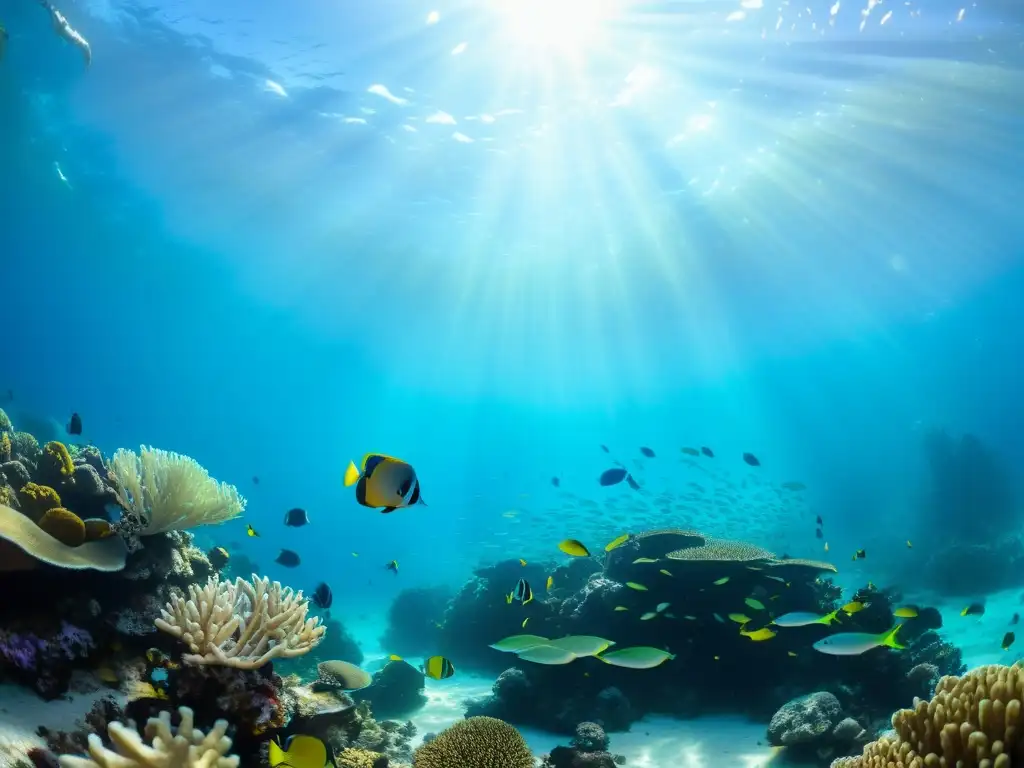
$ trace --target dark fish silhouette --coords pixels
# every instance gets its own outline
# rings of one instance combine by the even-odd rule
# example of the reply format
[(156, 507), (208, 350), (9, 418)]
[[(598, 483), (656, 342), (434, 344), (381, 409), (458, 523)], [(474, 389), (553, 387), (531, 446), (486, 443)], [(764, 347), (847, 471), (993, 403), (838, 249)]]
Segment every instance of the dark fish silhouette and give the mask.
[(701, 451), (706, 457), (710, 458), (714, 458), (714, 452), (708, 447), (702, 445)]
[(641, 446), (639, 450), (645, 457), (651, 458), (655, 458), (656, 456), (655, 452), (650, 447)]
[(610, 453), (610, 452), (609, 448), (605, 445), (601, 443), (600, 448), (606, 453)]
[(260, 482), (260, 478), (255, 475), (252, 477), (252, 481), (254, 485), (258, 485)]
[(333, 602), (333, 594), (328, 584), (322, 581), (316, 588), (313, 593), (312, 598), (313, 603), (318, 607), (325, 610), (330, 608)]
[(760, 466), (761, 464), (757, 457), (748, 452), (744, 452), (742, 458), (747, 464), (751, 466)]
[(552, 477), (551, 479), (551, 483), (555, 488), (560, 487), (560, 479), (557, 477)]
[(309, 520), (307, 512), (303, 509), (299, 508), (294, 508), (285, 513), (284, 524), (290, 527), (301, 527), (309, 524)]
[(285, 567), (293, 568), (298, 566), (301, 562), (299, 555), (294, 551), (286, 549), (281, 549), (279, 555), (275, 558), (275, 562)]
[(616, 467), (604, 471), (599, 478), (599, 484), (603, 486), (611, 486), (622, 482), (628, 475), (627, 469)]
[(79, 414), (75, 411), (72, 415), (67, 425), (66, 430), (69, 435), (82, 435), (82, 420)]
[(229, 562), (229, 552), (223, 547), (215, 547), (207, 553), (207, 557), (213, 567), (218, 570), (224, 567)]

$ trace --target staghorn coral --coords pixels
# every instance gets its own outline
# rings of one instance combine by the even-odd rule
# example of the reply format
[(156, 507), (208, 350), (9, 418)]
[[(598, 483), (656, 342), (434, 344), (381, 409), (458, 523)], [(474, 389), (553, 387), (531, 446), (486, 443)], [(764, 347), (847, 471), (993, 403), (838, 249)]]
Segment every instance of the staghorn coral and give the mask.
[(414, 768), (450, 768), (455, 765), (461, 768), (534, 768), (534, 758), (522, 736), (516, 728), (501, 720), (488, 717), (472, 717), (456, 723), (443, 731), (433, 740), (417, 749), (413, 757)]
[(232, 742), (226, 735), (228, 724), (226, 720), (218, 720), (208, 734), (194, 728), (193, 711), (186, 707), (179, 707), (181, 721), (177, 729), (172, 729), (170, 712), (161, 712), (158, 718), (151, 718), (146, 725), (145, 735), (150, 744), (146, 744), (133, 727), (114, 722), (108, 726), (108, 734), (116, 752), (105, 748), (100, 737), (94, 734), (89, 737), (89, 758), (62, 755), (59, 760), (61, 768), (236, 768), (241, 763), (238, 757), (228, 755)]
[(1011, 667), (1000, 665), (982, 666), (961, 677), (947, 676), (940, 680), (931, 701), (916, 700), (913, 708), (898, 711), (892, 718), (895, 737), (883, 737), (865, 746), (862, 755), (833, 761), (832, 768), (943, 768), (1008, 768), (1024, 760), (1023, 724), (1021, 701), (1024, 697), (1024, 668), (1017, 664)]
[(325, 632), (319, 617), (307, 619), (308, 603), (301, 593), (253, 575), (251, 582), (238, 578), (232, 583), (211, 576), (204, 588), (194, 584), (189, 586), (188, 597), (176, 596), (168, 603), (155, 623), (157, 628), (174, 636), (185, 643), (191, 652), (184, 654), (183, 659), (188, 664), (228, 666), (243, 669), (255, 669), (276, 658), (291, 658), (305, 654), (319, 643)]
[(130, 520), (142, 536), (226, 522), (240, 515), (247, 502), (233, 485), (217, 481), (193, 459), (176, 453), (141, 446), (139, 455), (127, 449), (119, 449), (110, 460), (110, 471), (120, 487), (120, 502)]

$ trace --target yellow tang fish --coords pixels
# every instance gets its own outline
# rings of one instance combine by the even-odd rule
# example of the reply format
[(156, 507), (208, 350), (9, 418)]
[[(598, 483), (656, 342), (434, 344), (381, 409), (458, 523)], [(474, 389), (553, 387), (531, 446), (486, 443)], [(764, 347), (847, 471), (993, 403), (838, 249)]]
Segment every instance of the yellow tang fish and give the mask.
[(382, 513), (389, 513), (398, 509), (418, 504), (427, 506), (421, 496), (419, 481), (414, 468), (409, 464), (401, 460), (380, 454), (368, 454), (363, 458), (361, 470), (351, 461), (345, 473), (344, 481), (345, 487), (356, 486), (356, 501), (364, 506), (380, 509)]
[(629, 540), (629, 533), (620, 536), (616, 538), (610, 542), (605, 546), (605, 551), (609, 552), (620, 546), (625, 543)]
[(623, 606), (616, 606), (613, 611), (628, 611), (628, 608)]
[(269, 761), (271, 768), (278, 768), (278, 766), (287, 766), (291, 768), (323, 768), (327, 763), (327, 751), (323, 742), (316, 737), (305, 735), (295, 735), (288, 739), (284, 748), (275, 740), (269, 743)]
[(519, 559), (519, 562), (522, 567), (523, 567), (527, 566), (528, 562), (524, 559)]
[(641, 584), (631, 581), (627, 581), (625, 585), (635, 590), (642, 591), (647, 591), (647, 587)]
[(546, 585), (546, 590), (549, 591), (552, 589), (554, 581), (552, 575), (547, 576)]
[(247, 524), (246, 533), (248, 537), (259, 537), (260, 535), (256, 530), (251, 524)]
[(566, 539), (558, 544), (558, 548), (565, 554), (576, 557), (589, 557), (590, 553), (586, 546), (578, 540), (572, 539)]
[(751, 632), (741, 630), (740, 634), (745, 636), (756, 642), (766, 641), (776, 636), (777, 633), (766, 627), (764, 627), (755, 631)]
[(723, 585), (729, 582), (729, 577), (723, 577), (713, 582), (714, 585)]
[(671, 577), (672, 575), (668, 570), (664, 569), (660, 569), (660, 573), (664, 575), (669, 576)]

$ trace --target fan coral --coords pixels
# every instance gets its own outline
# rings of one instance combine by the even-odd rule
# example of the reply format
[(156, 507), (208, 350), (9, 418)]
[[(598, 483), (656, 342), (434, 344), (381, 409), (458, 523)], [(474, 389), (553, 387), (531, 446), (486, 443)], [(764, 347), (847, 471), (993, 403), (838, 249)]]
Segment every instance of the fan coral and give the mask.
[(308, 603), (301, 593), (253, 575), (251, 583), (240, 578), (231, 583), (211, 576), (205, 587), (190, 584), (188, 597), (176, 596), (168, 603), (155, 623), (157, 627), (183, 641), (191, 650), (182, 659), (189, 664), (227, 666), (242, 669), (255, 669), (276, 658), (292, 658), (307, 653), (320, 642), (325, 632), (319, 617), (307, 619)]
[(181, 722), (176, 730), (172, 730), (170, 712), (161, 712), (159, 718), (151, 718), (146, 725), (145, 734), (151, 745), (147, 745), (133, 728), (114, 721), (108, 727), (108, 734), (117, 751), (106, 750), (97, 734), (90, 735), (88, 745), (89, 758), (63, 756), (59, 758), (60, 768), (237, 768), (240, 763), (239, 757), (227, 755), (233, 741), (225, 735), (229, 724), (224, 720), (218, 720), (207, 735), (195, 728), (193, 711), (186, 707), (180, 707)]
[(534, 758), (521, 734), (515, 728), (504, 721), (488, 717), (472, 717), (456, 723), (442, 732), (433, 740), (420, 747), (414, 754), (413, 765), (417, 768), (450, 768), (455, 765), (464, 768), (534, 768)]
[(918, 768), (948, 766), (963, 768), (1007, 768), (1024, 760), (1024, 742), (1021, 738), (1023, 724), (1021, 700), (1024, 696), (1024, 668), (1018, 666), (989, 665), (980, 667), (961, 677), (947, 676), (940, 680), (931, 701), (916, 700), (914, 708), (901, 710), (891, 717), (896, 738), (883, 737), (865, 746), (861, 756), (836, 760), (831, 768)]
[(138, 455), (129, 450), (119, 449), (111, 459), (110, 470), (121, 487), (120, 501), (127, 514), (136, 521), (141, 535), (151, 535), (176, 530), (184, 530), (202, 525), (219, 524), (237, 517), (245, 509), (246, 501), (233, 485), (217, 481), (193, 459), (179, 454), (143, 446)]

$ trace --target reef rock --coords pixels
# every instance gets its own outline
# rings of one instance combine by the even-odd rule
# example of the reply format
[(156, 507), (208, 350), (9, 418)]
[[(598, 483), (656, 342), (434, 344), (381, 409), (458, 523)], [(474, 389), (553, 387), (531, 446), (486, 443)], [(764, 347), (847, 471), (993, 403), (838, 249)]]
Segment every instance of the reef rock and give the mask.
[(773, 746), (792, 746), (827, 741), (836, 725), (842, 720), (842, 707), (837, 697), (828, 692), (821, 691), (791, 700), (782, 706), (772, 718), (768, 728), (768, 741)]
[(373, 682), (366, 688), (353, 692), (352, 696), (355, 701), (369, 701), (377, 715), (385, 718), (405, 716), (419, 709), (427, 703), (427, 698), (424, 693), (425, 685), (424, 675), (411, 665), (404, 661), (392, 661), (373, 675)]

